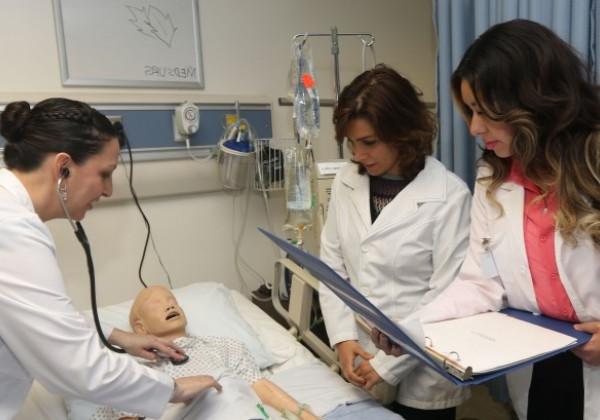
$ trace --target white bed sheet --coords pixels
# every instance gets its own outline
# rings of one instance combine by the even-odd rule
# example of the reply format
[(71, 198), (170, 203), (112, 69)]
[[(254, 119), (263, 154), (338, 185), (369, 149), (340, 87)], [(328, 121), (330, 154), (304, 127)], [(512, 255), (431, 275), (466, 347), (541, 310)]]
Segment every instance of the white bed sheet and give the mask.
[[(369, 399), (367, 394), (343, 381), (337, 374), (331, 371), (289, 333), (244, 296), (236, 291), (231, 291), (232, 298), (241, 315), (253, 328), (263, 344), (273, 355), (275, 359), (280, 362), (263, 371), (265, 376), (281, 386), (300, 402), (309, 404), (318, 415), (322, 415), (341, 404)], [(66, 420), (67, 416), (64, 401), (61, 397), (51, 394), (35, 381), (23, 408), (16, 418), (18, 420)], [(277, 414), (271, 411), (273, 418), (277, 418)]]

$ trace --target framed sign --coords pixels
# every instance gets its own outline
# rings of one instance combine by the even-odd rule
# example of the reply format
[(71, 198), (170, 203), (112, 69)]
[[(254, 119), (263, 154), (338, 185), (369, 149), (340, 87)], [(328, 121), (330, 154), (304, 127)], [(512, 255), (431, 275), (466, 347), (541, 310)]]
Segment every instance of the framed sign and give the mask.
[(204, 88), (202, 65), (198, 0), (54, 0), (54, 14), (62, 80), (64, 86), (95, 86), (187, 88)]

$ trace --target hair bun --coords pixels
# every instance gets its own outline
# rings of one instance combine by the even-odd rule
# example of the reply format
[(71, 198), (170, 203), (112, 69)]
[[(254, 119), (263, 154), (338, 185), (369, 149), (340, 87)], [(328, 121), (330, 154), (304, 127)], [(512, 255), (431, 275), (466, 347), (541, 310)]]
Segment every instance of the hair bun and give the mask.
[(1, 115), (0, 126), (0, 134), (10, 143), (17, 143), (23, 140), (22, 134), (24, 126), (28, 119), (31, 111), (31, 108), (29, 103), (25, 101), (20, 101), (16, 102), (12, 102), (7, 105)]

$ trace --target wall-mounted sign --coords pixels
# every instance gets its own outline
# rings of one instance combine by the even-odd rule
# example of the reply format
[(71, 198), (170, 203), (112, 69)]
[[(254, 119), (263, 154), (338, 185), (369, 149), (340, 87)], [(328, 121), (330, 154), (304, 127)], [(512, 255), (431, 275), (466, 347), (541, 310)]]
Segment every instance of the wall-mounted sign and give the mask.
[(68, 86), (166, 87), (203, 88), (204, 84), (202, 66), (198, 0), (54, 0), (54, 11), (63, 85)]

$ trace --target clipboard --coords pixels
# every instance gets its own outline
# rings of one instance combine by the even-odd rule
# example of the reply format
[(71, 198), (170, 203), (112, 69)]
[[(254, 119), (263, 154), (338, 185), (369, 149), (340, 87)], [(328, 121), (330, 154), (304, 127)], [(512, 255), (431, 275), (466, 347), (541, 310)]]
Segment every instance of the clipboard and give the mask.
[[(464, 367), (460, 362), (460, 355), (453, 351), (455, 357), (453, 358), (453, 354), (444, 354), (436, 350), (432, 343), (431, 338), (425, 335), (424, 348), (431, 358), (444, 368), (450, 374), (463, 381), (473, 378), (473, 371), (471, 367)], [(359, 314), (355, 314), (355, 318), (357, 323), (363, 330), (368, 331), (376, 327), (374, 324), (368, 321)]]
[(569, 344), (545, 353), (513, 363), (506, 367), (477, 375), (470, 366), (465, 366), (460, 363), (460, 354), (455, 352), (443, 353), (436, 350), (432, 343), (428, 346), (425, 342), (417, 343), (411, 337), (411, 333), (390, 319), (353, 287), (351, 283), (338, 275), (332, 268), (316, 257), (296, 247), (285, 240), (259, 227), (259, 231), (269, 238), (287, 254), (288, 258), (292, 259), (325, 285), (361, 318), (368, 325), (376, 328), (386, 335), (394, 342), (401, 346), (405, 352), (417, 358), (442, 376), (457, 385), (464, 386), (482, 383), (581, 345), (587, 342), (591, 338), (590, 334), (575, 330), (570, 323), (542, 316), (511, 308), (500, 311), (504, 314), (537, 326), (564, 334), (572, 338)]

